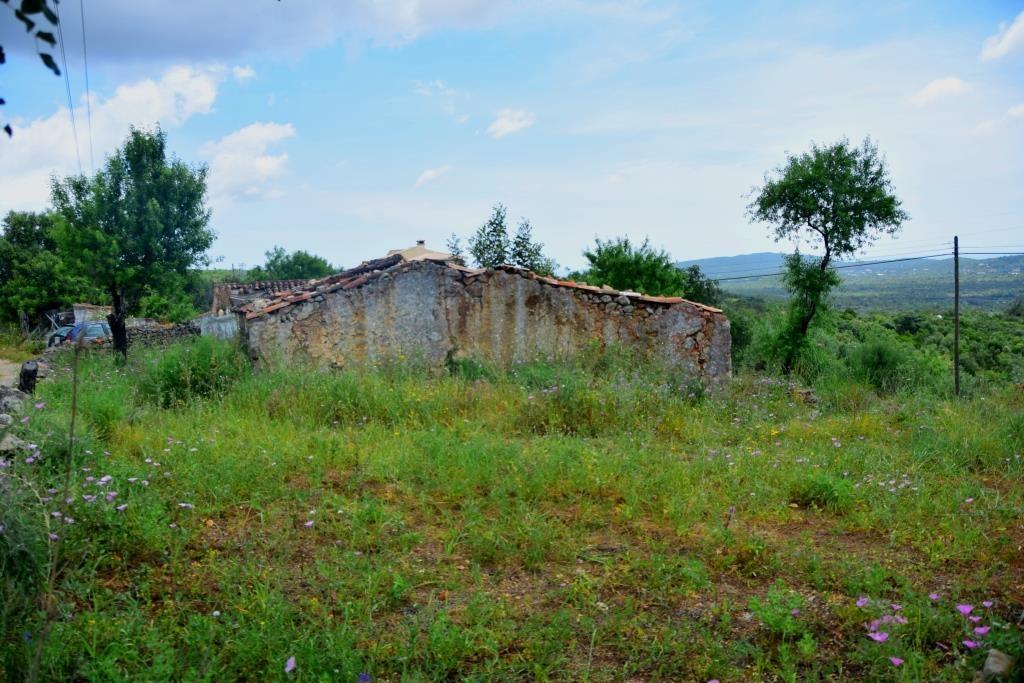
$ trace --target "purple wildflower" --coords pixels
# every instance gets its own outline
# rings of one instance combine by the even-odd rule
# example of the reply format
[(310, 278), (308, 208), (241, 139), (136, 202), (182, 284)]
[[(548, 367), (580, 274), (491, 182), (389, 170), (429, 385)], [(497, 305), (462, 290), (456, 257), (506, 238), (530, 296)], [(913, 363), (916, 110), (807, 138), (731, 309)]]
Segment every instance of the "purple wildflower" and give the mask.
[(869, 632), (868, 637), (877, 642), (884, 642), (888, 639), (889, 635), (887, 632)]
[(52, 518), (60, 518), (62, 515), (62, 513), (58, 511), (53, 511), (50, 513)]
[(123, 504), (116, 506), (115, 510), (116, 509), (119, 512), (123, 512), (128, 506), (127, 504)]
[(899, 667), (904, 663), (904, 659), (897, 657), (893, 656), (888, 658), (894, 667)]
[(45, 408), (46, 403), (44, 402), (39, 402), (34, 405), (34, 406), (36, 410), (41, 410)]
[(965, 616), (969, 615), (973, 609), (973, 606), (969, 604), (957, 604), (956, 608), (958, 612)]
[(938, 601), (940, 598), (939, 594), (933, 592), (928, 595), (929, 599), (933, 601)]
[(893, 611), (900, 611), (902, 608), (902, 606), (898, 604), (892, 604), (890, 605)]
[(314, 520), (309, 520), (304, 523), (304, 527), (309, 528), (313, 526), (314, 524)]
[(857, 599), (856, 603), (855, 603), (857, 607), (863, 608), (869, 603), (869, 599), (866, 596), (862, 596)]
[(284, 667), (284, 671), (286, 674), (290, 673), (295, 670), (296, 666), (296, 660), (294, 656), (292, 656), (287, 659)]
[[(366, 672), (361, 672), (357, 678), (358, 683), (369, 683), (373, 680), (370, 674)], [(719, 683), (717, 679), (712, 679), (707, 683)]]
[(979, 636), (987, 635), (990, 630), (990, 626), (983, 626), (974, 628), (974, 633)]
[(977, 648), (979, 644), (975, 641), (971, 640), (962, 640), (962, 644), (969, 649), (973, 649)]
[(118, 495), (116, 491), (109, 491), (105, 496), (106, 501), (108, 502), (112, 502), (116, 497)]
[(971, 622), (976, 623), (980, 622), (982, 617), (977, 615), (972, 615), (968, 616), (968, 618)]
[(55, 533), (49, 533), (48, 536), (51, 541), (55, 541), (58, 540), (59, 536)]
[(987, 608), (991, 608), (994, 604), (992, 600), (987, 600), (982, 602), (983, 607)]
[(29, 416), (25, 416), (20, 419), (20, 424), (25, 424), (29, 423), (30, 419)]

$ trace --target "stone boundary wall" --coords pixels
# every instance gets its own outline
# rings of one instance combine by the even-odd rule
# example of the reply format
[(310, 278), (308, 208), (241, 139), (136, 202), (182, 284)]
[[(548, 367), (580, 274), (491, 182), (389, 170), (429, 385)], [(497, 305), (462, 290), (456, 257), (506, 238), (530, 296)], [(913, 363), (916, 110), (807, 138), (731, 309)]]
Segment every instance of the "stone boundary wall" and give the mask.
[(191, 321), (186, 323), (163, 327), (128, 328), (128, 340), (130, 346), (165, 346), (180, 341), (193, 338), (200, 335), (200, 329), (198, 325)]

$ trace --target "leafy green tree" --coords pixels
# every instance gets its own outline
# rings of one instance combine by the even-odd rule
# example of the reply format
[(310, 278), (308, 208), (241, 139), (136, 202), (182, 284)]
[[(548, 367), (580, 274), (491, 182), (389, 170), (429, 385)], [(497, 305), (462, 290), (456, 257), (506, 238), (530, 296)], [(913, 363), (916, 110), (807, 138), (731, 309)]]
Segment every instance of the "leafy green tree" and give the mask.
[(787, 158), (786, 163), (764, 178), (764, 185), (752, 191), (753, 199), (747, 210), (751, 222), (773, 223), (772, 232), (776, 240), (806, 241), (823, 252), (821, 256), (803, 257), (797, 252), (787, 259), (784, 283), (791, 295), (790, 309), (782, 339), (783, 347), (782, 369), (788, 375), (806, 341), (807, 334), (816, 313), (826, 305), (830, 292), (839, 282), (838, 274), (830, 270), (833, 260), (851, 256), (885, 234), (896, 234), (907, 217), (895, 195), (887, 167), (876, 146), (869, 138), (859, 147), (851, 146), (846, 138), (825, 147), (813, 144), (809, 152)]
[(682, 296), (688, 300), (705, 304), (711, 306), (718, 306), (722, 299), (722, 291), (717, 281), (706, 276), (699, 266), (695, 264), (683, 269), (684, 281)]
[(137, 311), (143, 296), (176, 291), (190, 269), (207, 263), (206, 253), (215, 238), (208, 226), (210, 214), (204, 203), (207, 170), (204, 166), (194, 168), (167, 154), (165, 133), (159, 129), (151, 132), (133, 128), (125, 142), (92, 177), (75, 176), (53, 181), (52, 201), (64, 224), (58, 232), (58, 246), (64, 253), (75, 255), (71, 260), (91, 283), (107, 292), (113, 305), (109, 320), (116, 350), (127, 353), (126, 317)]
[(3, 219), (3, 233), (0, 237), (0, 315), (6, 320), (17, 320), (26, 334), (31, 322), (38, 319), (45, 310), (68, 306), (77, 298), (89, 298), (93, 293), (83, 279), (72, 274), (57, 248), (56, 238), (57, 218), (53, 213), (12, 212)]
[[(527, 219), (522, 218), (514, 237), (509, 236), (506, 207), (499, 203), (493, 209), (491, 217), (468, 239), (468, 250), (478, 267), (495, 267), (499, 265), (512, 265), (530, 270), (543, 275), (551, 275), (557, 267), (556, 261), (543, 255), (543, 244), (533, 241), (532, 226)], [(461, 239), (453, 233), (447, 244), (448, 249), (460, 262), (463, 258)]]
[(326, 259), (309, 253), (303, 250), (298, 250), (288, 254), (281, 246), (275, 246), (269, 251), (265, 252), (266, 262), (263, 266), (257, 266), (248, 272), (247, 279), (251, 281), (272, 280), (293, 280), (310, 279), (324, 277), (340, 270), (331, 265)]
[(513, 265), (528, 269), (543, 275), (552, 275), (556, 267), (554, 261), (543, 254), (543, 244), (533, 241), (532, 226), (528, 219), (522, 218), (509, 248), (509, 262)]
[(583, 252), (589, 267), (581, 273), (576, 273), (572, 276), (594, 285), (607, 285), (619, 290), (636, 291), (655, 296), (678, 296), (683, 293), (687, 278), (683, 271), (676, 267), (668, 253), (652, 247), (646, 238), (639, 246), (635, 246), (628, 237), (622, 237), (606, 241), (597, 239), (594, 247)]
[(470, 237), (468, 246), (469, 252), (479, 267), (493, 267), (508, 263), (511, 245), (508, 234), (506, 219), (506, 208), (500, 203), (494, 206), (491, 217)]
[(453, 257), (455, 261), (464, 264), (465, 256), (464, 250), (461, 239), (457, 234), (453, 232), (446, 242), (446, 247), (448, 251)]

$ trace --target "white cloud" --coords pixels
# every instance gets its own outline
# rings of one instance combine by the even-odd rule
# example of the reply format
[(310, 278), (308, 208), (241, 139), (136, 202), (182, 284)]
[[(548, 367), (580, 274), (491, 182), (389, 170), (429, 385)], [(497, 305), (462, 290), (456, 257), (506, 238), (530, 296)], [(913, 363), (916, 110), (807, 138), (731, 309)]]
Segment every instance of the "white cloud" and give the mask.
[(236, 200), (247, 200), (273, 198), (283, 194), (274, 182), (284, 173), (288, 157), (286, 153), (274, 155), (266, 153), (269, 146), (295, 135), (295, 128), (290, 124), (266, 123), (254, 123), (225, 136), (216, 142), (210, 141), (201, 148), (200, 153), (210, 161), (210, 171), (208, 184), (211, 203), (215, 205), (228, 206)]
[[(204, 0), (200, 2), (175, 3), (133, 0), (106, 0), (88, 5), (89, 60), (156, 59), (222, 59), (268, 51), (286, 54), (304, 53), (343, 39), (385, 45), (399, 45), (440, 30), (486, 27), (521, 11), (518, 0), (358, 0), (305, 3), (299, 8), (286, 2), (263, 1), (245, 2), (242, 11), (238, 0)], [(18, 21), (0, 21), (0, 43), (13, 52), (33, 53), (36, 48)], [(62, 9), (64, 23), (76, 27), (81, 22), (78, 3), (64, 3), (70, 6)], [(80, 32), (66, 32), (68, 56), (81, 54)]]
[(1001, 23), (996, 34), (986, 39), (982, 45), (981, 57), (982, 61), (990, 61), (1002, 58), (1014, 50), (1024, 46), (1024, 11), (1021, 11), (1011, 24)]
[(943, 77), (930, 82), (910, 97), (912, 103), (918, 106), (923, 106), (932, 102), (937, 99), (948, 96), (966, 93), (970, 88), (969, 84), (954, 76)]
[(503, 109), (497, 114), (495, 119), (486, 130), (494, 139), (499, 139), (511, 134), (518, 132), (531, 126), (535, 123), (535, 117), (533, 113), (522, 109)]
[(417, 94), (426, 97), (431, 97), (437, 95), (451, 97), (456, 95), (457, 91), (445, 84), (442, 80), (436, 79), (436, 80), (424, 82), (422, 81), (416, 81), (414, 91)]
[[(123, 141), (131, 126), (147, 128), (159, 123), (165, 130), (176, 128), (192, 117), (212, 112), (223, 70), (178, 66), (167, 69), (158, 80), (147, 79), (118, 87), (112, 96), (105, 99), (93, 94), (90, 102), (92, 111), (92, 144), (97, 165)], [(50, 177), (77, 173), (79, 169), (68, 109), (63, 106), (50, 116), (26, 122), (15, 122), (14, 137), (5, 141), (0, 152), (0, 204), (8, 208), (30, 210), (45, 207), (49, 197)], [(83, 171), (90, 172), (89, 145), (89, 129), (82, 115), (85, 98), (76, 107), (78, 139)]]
[(414, 188), (418, 188), (425, 184), (431, 182), (448, 173), (451, 169), (451, 165), (444, 165), (439, 167), (424, 170), (418, 177), (414, 184)]
[(1014, 118), (1020, 117), (1024, 117), (1024, 103), (1022, 103), (1010, 108), (1007, 112), (1007, 115)]
[(233, 76), (238, 82), (243, 83), (254, 78), (256, 74), (255, 70), (249, 65), (237, 66), (233, 67), (232, 72)]

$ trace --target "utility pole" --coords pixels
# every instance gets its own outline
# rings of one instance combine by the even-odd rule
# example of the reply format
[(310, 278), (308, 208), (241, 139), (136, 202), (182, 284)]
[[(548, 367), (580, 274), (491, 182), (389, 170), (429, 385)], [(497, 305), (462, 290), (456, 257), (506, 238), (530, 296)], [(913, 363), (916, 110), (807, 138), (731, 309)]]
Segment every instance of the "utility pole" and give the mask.
[(954, 236), (954, 375), (955, 395), (960, 396), (960, 294), (959, 271), (959, 255), (958, 236)]

